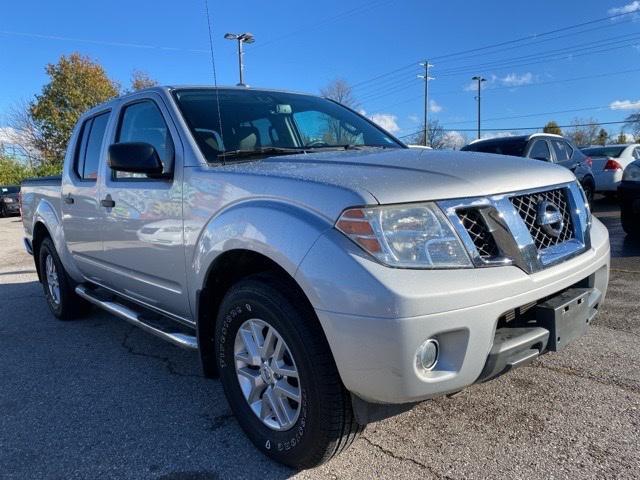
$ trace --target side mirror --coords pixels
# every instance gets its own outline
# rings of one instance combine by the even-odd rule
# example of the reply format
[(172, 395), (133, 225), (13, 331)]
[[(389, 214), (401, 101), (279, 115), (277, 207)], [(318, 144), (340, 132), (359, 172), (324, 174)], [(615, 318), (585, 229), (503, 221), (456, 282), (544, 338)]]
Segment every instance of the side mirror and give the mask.
[(108, 151), (108, 164), (111, 169), (115, 171), (134, 173), (141, 173), (151, 175), (161, 175), (163, 171), (163, 165), (155, 148), (150, 144), (142, 142), (131, 142), (127, 143), (118, 143), (110, 145)]

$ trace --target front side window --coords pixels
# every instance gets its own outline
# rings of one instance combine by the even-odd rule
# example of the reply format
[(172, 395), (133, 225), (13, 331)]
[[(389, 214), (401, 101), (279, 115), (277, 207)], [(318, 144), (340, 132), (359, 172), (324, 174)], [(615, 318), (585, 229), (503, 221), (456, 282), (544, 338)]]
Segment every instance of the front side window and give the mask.
[(551, 161), (551, 153), (548, 146), (547, 142), (544, 140), (537, 140), (533, 145), (530, 151), (528, 156), (533, 159), (535, 159), (547, 161)]
[(573, 152), (573, 148), (566, 142), (561, 140), (551, 140), (556, 156), (558, 162), (569, 160), (572, 156)]
[[(143, 142), (152, 145), (155, 149), (166, 170), (170, 169), (173, 162), (173, 156), (174, 148), (168, 127), (158, 107), (151, 101), (141, 101), (125, 107), (121, 116), (120, 125), (116, 139), (116, 143)], [(147, 178), (146, 174), (141, 174), (115, 171), (115, 178)]]
[[(384, 131), (357, 114), (329, 100), (308, 95), (246, 90), (183, 89), (174, 91), (174, 96), (182, 113), (207, 161), (216, 163), (231, 152), (259, 152), (265, 149), (279, 149), (284, 153), (297, 153), (293, 150), (331, 149), (353, 146), (360, 148), (374, 147), (385, 148), (402, 148), (403, 146)], [(218, 103), (221, 108), (218, 116)]]

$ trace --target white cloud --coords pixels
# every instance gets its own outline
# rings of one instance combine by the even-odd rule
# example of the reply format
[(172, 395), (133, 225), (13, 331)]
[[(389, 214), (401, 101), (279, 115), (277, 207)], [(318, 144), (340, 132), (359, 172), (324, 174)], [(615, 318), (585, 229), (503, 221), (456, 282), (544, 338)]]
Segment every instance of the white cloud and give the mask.
[(633, 110), (640, 109), (640, 100), (635, 101), (627, 100), (617, 100), (610, 103), (610, 109), (615, 110)]
[(500, 79), (501, 83), (506, 86), (510, 86), (514, 87), (533, 83), (534, 78), (532, 72), (526, 72), (526, 73), (519, 75), (515, 73), (511, 73)]
[(397, 123), (397, 116), (392, 114), (384, 113), (377, 113), (369, 115), (370, 119), (384, 129), (393, 134), (397, 132), (401, 129), (400, 128)]
[(10, 127), (0, 127), (0, 144), (9, 144), (16, 143), (19, 138), (19, 134), (14, 128)]
[(511, 132), (506, 131), (503, 131), (499, 132), (490, 132), (482, 133), (480, 138), (484, 139), (499, 138), (516, 136), (518, 134)]
[(622, 14), (635, 12), (640, 11), (640, 1), (637, 0), (632, 2), (621, 7), (615, 7), (608, 10), (609, 15), (618, 15)]
[(467, 137), (463, 134), (457, 131), (450, 131), (445, 133), (442, 140), (443, 144), (443, 148), (458, 150), (468, 143)]
[(412, 114), (413, 115), (409, 115), (408, 118), (412, 123), (419, 123), (421, 119), (420, 118), (418, 115)]
[(431, 112), (437, 113), (442, 111), (443, 109), (444, 108), (440, 105), (434, 100), (430, 100), (429, 103), (429, 108)]

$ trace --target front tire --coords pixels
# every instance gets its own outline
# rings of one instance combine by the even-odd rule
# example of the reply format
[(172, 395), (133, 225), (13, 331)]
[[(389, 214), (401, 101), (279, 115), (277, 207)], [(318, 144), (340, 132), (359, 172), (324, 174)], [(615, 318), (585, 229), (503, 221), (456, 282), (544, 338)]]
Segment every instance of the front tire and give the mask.
[(327, 461), (348, 447), (363, 429), (355, 420), (349, 394), (342, 383), (325, 337), (312, 309), (294, 295), (283, 293), (293, 291), (289, 286), (270, 275), (257, 275), (241, 281), (230, 289), (222, 301), (216, 324), (216, 357), (221, 380), (229, 403), (240, 424), (256, 447), (275, 460), (295, 468), (311, 468)]
[(57, 318), (61, 320), (71, 320), (84, 315), (90, 310), (90, 304), (80, 297), (75, 293), (73, 283), (67, 274), (60, 260), (53, 243), (50, 238), (45, 238), (42, 242), (39, 249), (39, 270), (46, 301), (52, 314)]

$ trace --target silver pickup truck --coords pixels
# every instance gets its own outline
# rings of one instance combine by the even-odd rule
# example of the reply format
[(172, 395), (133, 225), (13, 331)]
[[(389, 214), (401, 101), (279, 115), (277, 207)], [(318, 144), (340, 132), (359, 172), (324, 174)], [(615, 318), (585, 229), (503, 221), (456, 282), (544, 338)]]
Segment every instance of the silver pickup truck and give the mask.
[(206, 377), (219, 377), (238, 422), (259, 449), (280, 462), (299, 468), (316, 466), (348, 447), (367, 424), (406, 410), (419, 402), (486, 381), (563, 346), (585, 332), (603, 301), (608, 284), (610, 251), (607, 229), (591, 214), (583, 192), (571, 171), (546, 163), (490, 154), (410, 149), (360, 114), (329, 100), (309, 95), (246, 88), (158, 87), (127, 95), (92, 109), (81, 118), (71, 138), (62, 176), (23, 182), (22, 199), (26, 248), (33, 256), (50, 310), (62, 321), (80, 316), (93, 304), (181, 347), (198, 350)]

